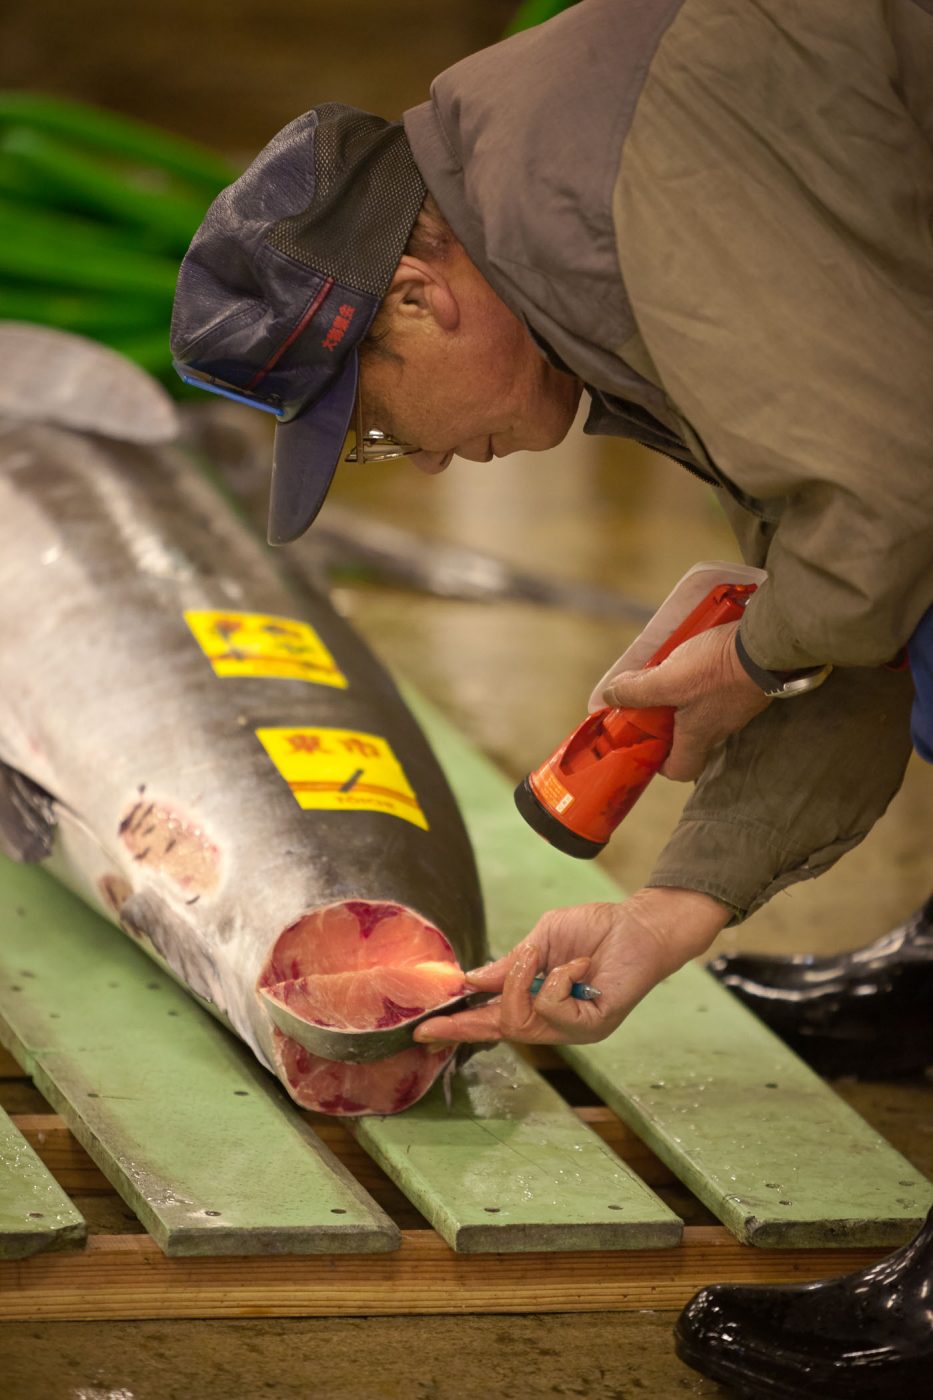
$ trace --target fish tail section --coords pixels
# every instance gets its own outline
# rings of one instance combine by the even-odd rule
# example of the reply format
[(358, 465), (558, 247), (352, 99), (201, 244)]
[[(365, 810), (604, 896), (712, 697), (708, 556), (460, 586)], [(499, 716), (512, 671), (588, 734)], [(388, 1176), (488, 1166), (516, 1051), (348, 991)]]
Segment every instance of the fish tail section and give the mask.
[(409, 1106), (425, 1093), (450, 1059), (450, 1051), (433, 1052), (412, 1043), (411, 1030), (425, 1015), (469, 991), (462, 970), (445, 935), (415, 912), (396, 903), (360, 899), (342, 901), (304, 915), (279, 935), (258, 982), (259, 995), (275, 1027), (273, 1039), (278, 1072), (294, 1098), (305, 1107), (332, 1114), (395, 1113)]

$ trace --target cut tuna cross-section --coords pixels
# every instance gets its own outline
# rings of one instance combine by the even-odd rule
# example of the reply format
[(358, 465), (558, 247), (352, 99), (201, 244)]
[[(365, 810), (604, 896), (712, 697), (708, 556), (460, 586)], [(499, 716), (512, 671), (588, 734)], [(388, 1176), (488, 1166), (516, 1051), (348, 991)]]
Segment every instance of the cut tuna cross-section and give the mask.
[(304, 916), (281, 933), (259, 981), (259, 992), (276, 1027), (275, 1046), (279, 1067), (296, 1099), (305, 1106), (333, 1114), (392, 1113), (418, 1100), (438, 1075), (439, 1066), (450, 1057), (450, 1051), (432, 1052), (411, 1044), (411, 1030), (418, 1020), (467, 994), (470, 989), (449, 943), (442, 933), (415, 913), (398, 905), (357, 900), (325, 907)]

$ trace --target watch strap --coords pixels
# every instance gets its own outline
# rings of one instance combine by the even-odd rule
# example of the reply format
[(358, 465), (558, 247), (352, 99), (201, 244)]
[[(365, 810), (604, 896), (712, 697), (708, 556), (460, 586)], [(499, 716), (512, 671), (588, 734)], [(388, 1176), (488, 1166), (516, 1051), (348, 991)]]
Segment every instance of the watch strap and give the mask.
[(771, 671), (758, 666), (750, 657), (745, 646), (739, 629), (735, 634), (735, 645), (737, 657), (746, 673), (762, 690), (768, 698), (787, 698), (806, 693), (816, 688), (826, 680), (832, 669), (830, 664), (815, 667), (781, 671)]

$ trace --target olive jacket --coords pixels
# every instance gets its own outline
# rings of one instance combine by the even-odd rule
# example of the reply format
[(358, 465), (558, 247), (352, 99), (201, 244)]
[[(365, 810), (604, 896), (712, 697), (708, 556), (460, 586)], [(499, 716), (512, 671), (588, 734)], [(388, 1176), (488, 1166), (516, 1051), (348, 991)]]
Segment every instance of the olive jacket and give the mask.
[(910, 676), (887, 667), (933, 600), (933, 0), (584, 0), (553, 20), (467, 58), (435, 79), (429, 101), (405, 114), (405, 130), (426, 184), (477, 267), (552, 360), (584, 380), (592, 400), (586, 431), (627, 435), (682, 461), (717, 486), (746, 559), (769, 570), (740, 627), (751, 660), (772, 671), (830, 662), (837, 668), (819, 691), (774, 704), (715, 753), (648, 883), (697, 889), (721, 899), (740, 919), (793, 882), (819, 874), (866, 835), (900, 785), (909, 752)]

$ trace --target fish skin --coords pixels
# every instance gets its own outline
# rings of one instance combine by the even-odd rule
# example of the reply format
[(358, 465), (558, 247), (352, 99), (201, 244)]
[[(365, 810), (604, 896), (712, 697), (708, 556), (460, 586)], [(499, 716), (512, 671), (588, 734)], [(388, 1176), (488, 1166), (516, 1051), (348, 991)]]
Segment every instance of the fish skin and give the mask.
[[(412, 1034), (417, 1025), (435, 1015), (449, 1015), (464, 1009), (471, 1004), (471, 993), (462, 993), (427, 1010), (420, 1011), (400, 1025), (384, 1031), (349, 1037), (354, 1046), (353, 1061), (359, 1063), (373, 1062), (399, 1052), (414, 1044)], [(291, 1013), (287, 1007), (272, 1003), (269, 1007), (269, 1014), (280, 1030), (313, 1052), (326, 1058), (346, 1059), (347, 1033), (336, 1029), (310, 1025)]]
[[(112, 352), (62, 332), (0, 325), (0, 382), (11, 358), (27, 350), (36, 364), (51, 342), (59, 369), (76, 360), (74, 379), (107, 407), (97, 434), (62, 423), (58, 392), (44, 423), (39, 381), (31, 380), (30, 416), (0, 415), (0, 763), (49, 796), (46, 827), (55, 833), (49, 868), (132, 937), (240, 1035), (268, 1068), (278, 1073), (274, 1023), (256, 988), (278, 934), (312, 911), (350, 901), (390, 902), (442, 930), (463, 968), (485, 959), (482, 902), (473, 854), (453, 796), (422, 733), (382, 666), (324, 596), (284, 581), (271, 556), (178, 446), (165, 440), (166, 396), (156, 383)], [(257, 728), (335, 727), (387, 739), (428, 819), (428, 831), (387, 812), (303, 810), (257, 740)], [(300, 619), (313, 627), (350, 683), (346, 689), (281, 678), (217, 677), (182, 616), (186, 610), (231, 610)], [(340, 1059), (368, 1057), (390, 1031), (345, 1032)], [(116, 404), (132, 402), (133, 421), (122, 438)], [(11, 780), (0, 784), (0, 808), (15, 828), (15, 806), (2, 800)]]
[(10, 858), (19, 862), (32, 863), (43, 860), (50, 855), (53, 846), (55, 825), (54, 803), (49, 794), (19, 772), (0, 764), (0, 850)]
[[(167, 393), (154, 393), (154, 380), (115, 351), (95, 342), (53, 330), (41, 335), (41, 328), (25, 322), (0, 321), (0, 352), (5, 376), (0, 380), (0, 418), (8, 421), (41, 422), (127, 441), (152, 444), (173, 442), (181, 431), (181, 418)], [(112, 392), (114, 384), (119, 386), (119, 393)]]

